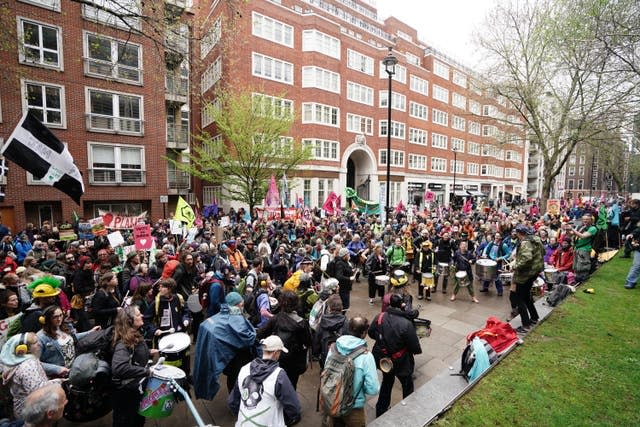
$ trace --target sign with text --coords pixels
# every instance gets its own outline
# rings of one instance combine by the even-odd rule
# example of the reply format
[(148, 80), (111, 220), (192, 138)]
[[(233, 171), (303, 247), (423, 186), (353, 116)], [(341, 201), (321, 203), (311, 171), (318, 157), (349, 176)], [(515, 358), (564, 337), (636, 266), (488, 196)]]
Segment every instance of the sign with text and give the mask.
[(59, 233), (59, 239), (62, 241), (72, 241), (77, 239), (77, 236), (73, 229), (73, 226), (70, 224), (63, 224), (58, 227)]
[(425, 203), (426, 202), (433, 202), (435, 199), (435, 193), (431, 191), (425, 191), (424, 196)]
[(139, 250), (147, 250), (151, 249), (152, 245), (153, 239), (151, 235), (151, 230), (150, 225), (146, 224), (136, 224), (133, 231), (135, 244), (135, 248)]
[(111, 246), (115, 248), (119, 246), (124, 245), (125, 241), (120, 231), (114, 231), (116, 232), (109, 233), (107, 236), (109, 242)]
[(78, 233), (79, 239), (84, 240), (93, 240), (94, 236), (92, 232), (92, 228), (91, 223), (87, 222), (80, 222), (82, 223), (78, 223)]
[(560, 200), (558, 199), (548, 199), (547, 202), (547, 212), (554, 215), (558, 215), (560, 212)]
[(103, 220), (103, 223), (106, 228), (115, 229), (133, 229), (139, 222), (143, 222), (147, 212), (143, 212), (139, 215), (135, 216), (126, 216), (121, 214), (115, 213), (99, 210), (99, 213)]
[(109, 233), (104, 225), (104, 224), (102, 216), (99, 216), (99, 217), (88, 220), (91, 225), (91, 230), (93, 235), (96, 236), (105, 236)]

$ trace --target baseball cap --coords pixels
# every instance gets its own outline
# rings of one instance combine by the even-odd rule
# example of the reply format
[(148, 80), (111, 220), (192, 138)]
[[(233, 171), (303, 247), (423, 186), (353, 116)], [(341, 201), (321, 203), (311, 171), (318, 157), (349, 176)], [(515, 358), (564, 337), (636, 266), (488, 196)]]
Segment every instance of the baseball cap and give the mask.
[(280, 350), (288, 354), (288, 349), (284, 346), (283, 342), (279, 336), (275, 335), (270, 336), (261, 340), (260, 343), (263, 347), (263, 350), (271, 352)]

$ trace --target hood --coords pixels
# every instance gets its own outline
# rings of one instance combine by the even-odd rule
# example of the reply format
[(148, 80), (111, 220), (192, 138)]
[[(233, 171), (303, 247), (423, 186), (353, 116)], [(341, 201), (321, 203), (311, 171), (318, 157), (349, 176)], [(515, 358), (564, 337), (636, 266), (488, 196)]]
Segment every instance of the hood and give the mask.
[(331, 314), (326, 314), (322, 316), (319, 326), (322, 329), (330, 331), (336, 331), (340, 330), (343, 326), (346, 320), (346, 318), (343, 314), (339, 313), (329, 313)]
[(267, 377), (279, 366), (278, 362), (273, 360), (264, 360), (259, 358), (255, 358), (250, 364), (250, 375), (254, 380), (257, 384), (262, 384)]
[(350, 335), (343, 335), (337, 339), (336, 343), (336, 347), (339, 352), (344, 355), (349, 353), (359, 346), (366, 344), (366, 340)]
[(277, 314), (277, 324), (278, 330), (289, 332), (295, 332), (300, 326), (298, 325), (304, 321), (295, 311), (291, 313), (287, 313), (281, 312)]

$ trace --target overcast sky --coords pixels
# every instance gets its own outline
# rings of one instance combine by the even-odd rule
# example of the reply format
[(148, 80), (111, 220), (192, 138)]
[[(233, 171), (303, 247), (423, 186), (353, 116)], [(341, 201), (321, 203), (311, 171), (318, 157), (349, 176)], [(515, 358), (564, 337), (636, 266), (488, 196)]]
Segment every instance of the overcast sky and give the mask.
[(472, 32), (483, 22), (486, 12), (492, 8), (497, 0), (377, 0), (378, 17), (382, 20), (392, 15), (417, 30), (420, 40), (473, 68), (480, 59), (475, 52), (474, 46), (472, 42)]

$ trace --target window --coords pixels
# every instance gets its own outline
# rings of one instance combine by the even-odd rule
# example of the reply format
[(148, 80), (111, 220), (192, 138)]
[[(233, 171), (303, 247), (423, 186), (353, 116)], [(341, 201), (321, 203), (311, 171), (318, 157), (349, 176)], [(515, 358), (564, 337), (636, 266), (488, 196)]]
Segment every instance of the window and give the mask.
[(453, 70), (452, 77), (452, 82), (457, 85), (466, 88), (467, 86), (467, 76), (462, 73), (456, 70)]
[[(392, 101), (391, 108), (397, 110), (402, 111), (406, 111), (406, 96), (396, 92), (392, 92)], [(388, 105), (388, 91), (379, 91), (379, 106), (386, 108)]]
[(222, 22), (220, 16), (213, 24), (202, 38), (200, 45), (200, 58), (204, 59), (213, 48), (219, 41), (221, 37), (222, 29)]
[(465, 110), (466, 108), (466, 101), (467, 101), (466, 97), (460, 94), (454, 92), (452, 95), (452, 105), (458, 108)]
[(465, 131), (466, 127), (466, 120), (462, 117), (453, 115), (452, 120), (452, 128), (457, 130), (464, 131)]
[(405, 56), (407, 63), (412, 64), (416, 66), (420, 66), (420, 58), (417, 56), (407, 52), (406, 51)]
[(333, 179), (318, 179), (318, 205), (322, 205), (328, 196), (333, 190)]
[(318, 160), (323, 160), (338, 161), (339, 149), (339, 143), (335, 141), (324, 140), (318, 139), (303, 139), (302, 141), (303, 145), (311, 147), (311, 154), (313, 159)]
[(289, 84), (293, 84), (293, 64), (257, 53), (254, 52), (252, 56), (252, 65), (253, 75), (267, 79)]
[(505, 160), (507, 160), (517, 162), (521, 162), (521, 154), (518, 152), (510, 150), (506, 150), (505, 153)]
[(347, 67), (363, 73), (369, 75), (374, 75), (374, 62), (373, 58), (367, 56), (353, 50), (347, 48)]
[(220, 134), (211, 137), (209, 141), (203, 142), (202, 147), (207, 156), (211, 158), (217, 158), (222, 155), (223, 143), (222, 135)]
[(579, 163), (581, 164), (585, 164), (586, 162), (586, 156), (584, 155), (580, 155), (579, 159)]
[(203, 206), (211, 205), (215, 202), (220, 204), (222, 200), (222, 186), (203, 186)]
[(293, 101), (291, 100), (272, 96), (258, 93), (252, 93), (252, 100), (257, 113), (263, 115), (271, 115), (274, 117), (282, 117), (280, 118), (291, 117), (293, 114)]
[[(390, 155), (391, 153), (391, 160), (390, 165), (394, 167), (404, 167), (404, 152), (399, 150), (391, 150)], [(379, 165), (387, 165), (387, 150), (379, 150)]]
[(446, 172), (446, 159), (442, 158), (431, 157), (431, 171), (434, 172)]
[(315, 51), (327, 55), (336, 59), (340, 59), (340, 40), (316, 30), (304, 30), (302, 36), (302, 51)]
[(432, 119), (433, 123), (440, 124), (438, 125), (448, 126), (448, 113), (438, 110), (434, 108), (433, 110), (432, 108)]
[(464, 173), (464, 161), (458, 160), (450, 160), (450, 172), (460, 174)]
[(448, 147), (448, 137), (445, 135), (438, 134), (436, 133), (432, 133), (432, 147), (437, 148), (447, 149)]
[(303, 182), (303, 203), (305, 207), (307, 207), (311, 206), (311, 180), (309, 179), (304, 179)]
[(370, 117), (361, 116), (349, 113), (348, 113), (346, 117), (347, 123), (347, 131), (356, 133), (369, 135), (373, 135), (373, 119)]
[(577, 182), (577, 189), (584, 189), (584, 179), (578, 179)]
[(507, 178), (516, 179), (520, 179), (521, 177), (521, 172), (519, 169), (511, 168), (505, 168), (504, 171), (504, 177)]
[(479, 135), (481, 134), (481, 126), (479, 123), (475, 122), (470, 122), (469, 125), (469, 133), (480, 136)]
[(578, 171), (578, 175), (583, 176), (584, 176), (585, 172), (585, 166), (579, 166)]
[(426, 145), (427, 141), (427, 131), (421, 129), (411, 128), (410, 127), (409, 134), (409, 142), (414, 144), (425, 145)]
[(140, 19), (142, 12), (140, 4), (138, 0), (90, 0), (95, 6), (87, 4), (83, 4), (83, 17), (89, 20), (120, 28), (127, 30), (132, 29), (140, 30)]
[(574, 189), (574, 181), (573, 179), (569, 179), (567, 182), (567, 188), (571, 190)]
[(221, 78), (222, 74), (222, 60), (220, 55), (207, 68), (201, 77), (201, 94), (203, 94), (212, 87)]
[(87, 88), (88, 131), (123, 133), (142, 134), (143, 130), (142, 97), (134, 95), (108, 92)]
[(340, 74), (328, 70), (313, 66), (306, 66), (302, 68), (302, 87), (314, 87), (336, 93), (340, 93)]
[(339, 108), (322, 104), (312, 103), (302, 103), (302, 123), (312, 123), (325, 125), (339, 127)]
[(503, 167), (495, 166), (494, 167), (494, 174), (493, 176), (498, 178), (502, 178), (504, 174), (503, 171)]
[(436, 85), (432, 85), (432, 97), (435, 99), (448, 104), (449, 102), (449, 91), (446, 89)]
[(90, 184), (135, 184), (139, 185), (145, 183), (144, 152), (143, 147), (121, 145), (89, 143)]
[(25, 19), (19, 18), (19, 39), (21, 43), (19, 56), (20, 62), (32, 65), (37, 65), (61, 69), (62, 67), (62, 48), (61, 31), (59, 27), (52, 26)]
[[(395, 73), (392, 77), (393, 80), (399, 83), (406, 84), (406, 67), (397, 64), (395, 67)], [(385, 68), (384, 63), (380, 62), (380, 78), (388, 79), (388, 75)]]
[(576, 155), (573, 154), (569, 156), (568, 164), (569, 163), (571, 165), (575, 165), (576, 163), (577, 158)]
[(483, 176), (493, 176), (493, 171), (494, 173), (493, 166), (494, 165), (483, 164), (480, 167), (480, 175)]
[(84, 48), (85, 60), (85, 73), (89, 75), (109, 78), (128, 83), (142, 83), (142, 67), (141, 48), (139, 45), (126, 41), (119, 40), (91, 33), (85, 33), (85, 44)]
[(576, 169), (575, 166), (570, 166), (568, 169), (568, 176), (575, 176)]
[(491, 125), (483, 125), (482, 128), (482, 135), (488, 137), (492, 137), (496, 136), (497, 132), (497, 128), (495, 126)]
[(433, 72), (434, 74), (447, 80), (449, 80), (449, 67), (446, 65), (434, 59), (433, 64)]
[(495, 107), (491, 105), (483, 105), (483, 116), (494, 117), (495, 117), (497, 111), (496, 107)]
[(471, 100), (469, 100), (469, 111), (472, 113), (477, 115), (481, 115), (481, 104), (475, 101)]
[(410, 90), (419, 93), (423, 95), (428, 96), (429, 93), (428, 88), (428, 81), (414, 75), (410, 75)]
[(428, 120), (428, 110), (427, 106), (411, 101), (409, 105), (409, 113), (411, 117), (414, 117), (423, 120)]
[(427, 160), (426, 156), (413, 154), (409, 154), (408, 159), (408, 168), (411, 169), (426, 171)]
[(43, 123), (48, 126), (62, 128), (66, 128), (64, 87), (55, 85), (34, 82), (22, 81), (22, 107), (23, 111), (31, 111)]
[(452, 144), (452, 149), (460, 153), (464, 153), (465, 149), (465, 141), (461, 139), (453, 137), (451, 138)]
[(468, 154), (479, 155), (480, 155), (480, 144), (477, 144), (479, 143), (469, 141), (468, 144)]
[(352, 82), (347, 82), (347, 99), (368, 105), (373, 106), (373, 89), (369, 87), (365, 86)]
[(467, 174), (470, 175), (479, 175), (479, 165), (476, 163), (467, 163)]
[(214, 122), (215, 105), (212, 103), (207, 103), (202, 107), (201, 114), (201, 126), (204, 127), (208, 126)]
[(135, 216), (140, 215), (143, 211), (142, 207), (142, 203), (108, 203), (101, 204), (95, 203), (97, 204), (93, 204), (93, 213), (94, 217), (100, 216), (100, 211), (117, 212), (123, 215), (131, 216)]
[[(391, 138), (405, 139), (405, 131), (406, 127), (404, 123), (392, 121), (391, 124)], [(379, 125), (379, 136), (387, 136), (387, 120), (380, 120)]]
[(60, 0), (19, 0), (25, 3), (33, 4), (33, 5), (60, 12)]
[(253, 35), (263, 38), (288, 47), (293, 47), (293, 27), (277, 20), (260, 14), (254, 11), (252, 14), (252, 31)]

